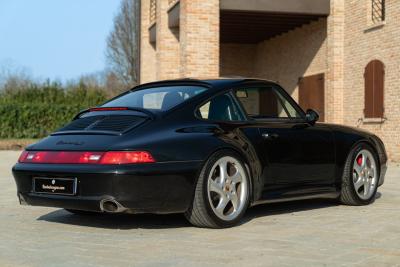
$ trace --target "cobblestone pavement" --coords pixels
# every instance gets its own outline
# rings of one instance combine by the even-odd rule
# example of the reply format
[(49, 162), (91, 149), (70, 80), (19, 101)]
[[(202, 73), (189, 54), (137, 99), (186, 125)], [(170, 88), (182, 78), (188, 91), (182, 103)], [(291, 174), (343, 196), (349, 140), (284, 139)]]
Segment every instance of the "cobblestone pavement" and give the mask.
[(11, 167), (20, 153), (3, 151), (0, 156), (0, 266), (211, 266), (215, 265), (246, 266), (400, 266), (400, 168), (394, 164), (390, 166), (384, 186), (379, 189), (378, 198), (372, 206), (354, 207), (337, 205), (331, 201), (317, 200), (259, 206), (249, 209), (242, 225), (231, 229), (213, 230), (195, 228), (188, 224), (182, 215), (159, 215), (83, 216), (73, 215), (61, 209), (20, 206), (17, 201), (15, 185), (10, 172)]

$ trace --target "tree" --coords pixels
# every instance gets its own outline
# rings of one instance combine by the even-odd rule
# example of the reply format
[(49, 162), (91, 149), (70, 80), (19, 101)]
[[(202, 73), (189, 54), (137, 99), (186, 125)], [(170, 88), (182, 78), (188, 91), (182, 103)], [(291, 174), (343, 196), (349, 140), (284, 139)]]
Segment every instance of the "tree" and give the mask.
[(133, 86), (138, 83), (139, 59), (139, 52), (138, 48), (139, 38), (139, 6), (139, 0), (122, 0), (119, 11), (115, 17), (113, 27), (107, 39), (107, 46), (106, 57), (112, 71), (121, 82), (127, 87)]
[(27, 87), (32, 81), (31, 73), (27, 68), (22, 66), (18, 66), (16, 63), (9, 59), (0, 61), (0, 90), (11, 90), (23, 87)]
[(26, 67), (20, 66), (10, 59), (0, 61), (0, 89), (10, 90), (21, 87), (26, 86), (32, 82), (32, 78), (30, 72)]

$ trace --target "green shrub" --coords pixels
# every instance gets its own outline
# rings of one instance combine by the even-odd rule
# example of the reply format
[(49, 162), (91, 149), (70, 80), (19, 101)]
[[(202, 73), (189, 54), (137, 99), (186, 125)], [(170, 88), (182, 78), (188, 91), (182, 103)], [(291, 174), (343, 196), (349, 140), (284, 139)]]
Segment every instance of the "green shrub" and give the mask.
[(84, 109), (98, 105), (105, 101), (107, 97), (106, 92), (99, 88), (88, 88), (81, 84), (67, 90), (55, 83), (51, 84), (47, 83), (41, 87), (35, 84), (27, 88), (4, 91), (0, 93), (0, 138), (40, 138), (45, 136), (69, 122), (78, 112)]

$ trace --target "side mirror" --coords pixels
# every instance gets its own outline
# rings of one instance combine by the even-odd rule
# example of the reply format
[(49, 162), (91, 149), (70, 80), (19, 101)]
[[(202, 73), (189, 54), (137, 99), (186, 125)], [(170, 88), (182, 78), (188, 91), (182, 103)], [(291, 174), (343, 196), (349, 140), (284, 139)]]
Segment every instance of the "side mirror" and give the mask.
[(307, 122), (313, 125), (319, 120), (319, 115), (316, 111), (312, 109), (308, 109), (306, 112), (306, 118)]

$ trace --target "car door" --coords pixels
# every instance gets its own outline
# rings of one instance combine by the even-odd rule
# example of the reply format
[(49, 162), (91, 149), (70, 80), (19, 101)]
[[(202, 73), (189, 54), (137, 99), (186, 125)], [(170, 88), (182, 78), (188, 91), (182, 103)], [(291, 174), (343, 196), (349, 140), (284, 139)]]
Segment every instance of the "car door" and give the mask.
[(313, 125), (306, 122), (304, 113), (300, 108), (282, 88), (272, 84), (268, 85), (259, 85), (236, 90), (235, 94), (249, 118), (257, 124), (259, 131), (259, 144), (254, 144), (262, 149), (259, 150), (265, 167), (264, 173), (265, 185), (271, 188), (271, 182), (275, 188), (287, 188), (296, 187), (298, 191), (302, 187), (312, 190), (334, 184), (335, 152), (333, 134), (330, 129), (322, 124), (317, 124)]

